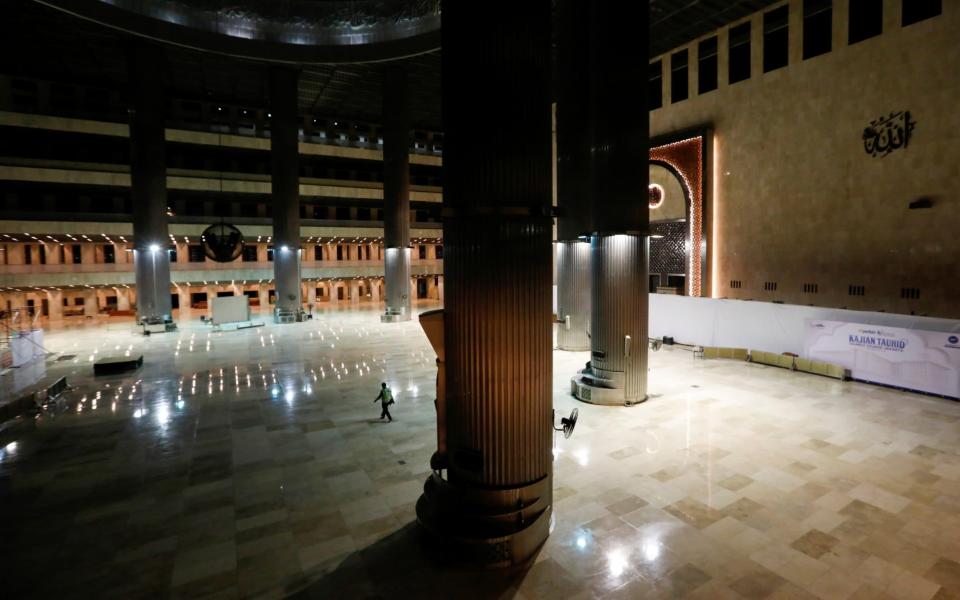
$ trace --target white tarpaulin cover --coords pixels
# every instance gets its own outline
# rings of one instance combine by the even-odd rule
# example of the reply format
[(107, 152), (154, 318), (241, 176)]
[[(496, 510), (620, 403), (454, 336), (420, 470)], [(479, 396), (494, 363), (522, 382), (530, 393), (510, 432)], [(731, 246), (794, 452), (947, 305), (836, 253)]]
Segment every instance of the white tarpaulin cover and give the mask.
[(12, 358), (12, 366), (17, 367), (24, 365), (37, 358), (44, 356), (43, 339), (43, 329), (35, 329), (33, 330), (16, 332), (11, 338), (10, 343)]
[[(958, 396), (958, 388), (946, 365), (951, 364), (957, 369), (960, 351), (943, 346), (953, 337), (960, 338), (960, 321), (884, 313), (747, 301), (650, 294), (650, 337), (672, 336), (677, 342), (704, 346), (735, 347), (779, 353), (790, 352), (806, 358), (815, 358), (850, 367), (855, 378), (950, 396)], [(924, 367), (915, 364), (887, 369), (883, 362), (871, 372), (865, 369), (866, 362), (881, 358), (885, 361), (893, 361), (891, 352), (867, 355), (862, 348), (858, 348), (859, 367), (855, 368), (837, 357), (829, 359), (824, 355), (810, 356), (806, 342), (808, 335), (808, 321), (832, 322), (876, 330), (908, 332), (913, 336), (909, 352), (896, 354), (913, 362), (918, 355), (924, 356)], [(893, 372), (893, 379), (879, 376), (881, 372)], [(819, 347), (827, 348), (825, 339)]]
[(236, 296), (216, 297), (211, 299), (211, 320), (214, 325), (229, 323), (250, 321), (250, 316), (249, 301), (247, 296)]

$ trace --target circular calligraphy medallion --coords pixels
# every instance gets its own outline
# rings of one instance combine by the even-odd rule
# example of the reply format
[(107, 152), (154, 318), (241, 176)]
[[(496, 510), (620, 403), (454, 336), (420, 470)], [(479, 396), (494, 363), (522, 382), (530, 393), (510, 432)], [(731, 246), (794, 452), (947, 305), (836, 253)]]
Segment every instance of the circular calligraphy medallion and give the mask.
[(655, 209), (662, 205), (665, 196), (663, 188), (657, 184), (650, 184), (648, 188), (649, 194), (649, 209)]

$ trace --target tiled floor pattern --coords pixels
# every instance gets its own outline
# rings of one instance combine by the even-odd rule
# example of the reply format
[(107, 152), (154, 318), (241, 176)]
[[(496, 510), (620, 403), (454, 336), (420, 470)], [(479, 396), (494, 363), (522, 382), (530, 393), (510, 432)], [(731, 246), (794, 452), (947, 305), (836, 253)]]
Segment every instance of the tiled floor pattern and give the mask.
[[(197, 322), (185, 323), (179, 333), (140, 338), (125, 325), (89, 327), (49, 334), (49, 348), (78, 356), (75, 362), (56, 363), (77, 389), (68, 408), (13, 428), (0, 441), (0, 534), (5, 595), (36, 598), (299, 597), (732, 598), (960, 598), (960, 403), (736, 362), (695, 360), (683, 349), (666, 349), (651, 356), (651, 401), (629, 409), (585, 406), (567, 396), (567, 377), (587, 359), (585, 354), (555, 353), (555, 405), (562, 414), (577, 406), (582, 417), (572, 438), (556, 440), (554, 530), (532, 566), (510, 574), (461, 571), (426, 553), (413, 511), (434, 448), (433, 355), (416, 322), (381, 326), (374, 311), (330, 312), (309, 323), (216, 334)], [(91, 377), (89, 357), (127, 351), (145, 353), (145, 366), (132, 376)], [(394, 423), (381, 423), (373, 399), (382, 378), (398, 392)]]

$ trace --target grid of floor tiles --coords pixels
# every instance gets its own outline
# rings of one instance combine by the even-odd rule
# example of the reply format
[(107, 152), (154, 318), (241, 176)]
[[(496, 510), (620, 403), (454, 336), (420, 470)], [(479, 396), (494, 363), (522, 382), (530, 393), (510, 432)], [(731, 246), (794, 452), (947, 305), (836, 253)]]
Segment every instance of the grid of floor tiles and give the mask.
[[(551, 537), (528, 569), (496, 574), (462, 571), (428, 552), (414, 523), (414, 507), (434, 448), (433, 353), (416, 323), (381, 325), (374, 310), (322, 314), (310, 323), (217, 333), (196, 322), (184, 323), (179, 333), (143, 338), (132, 333), (128, 325), (87, 327), (48, 335), (49, 347), (76, 357), (56, 365), (77, 388), (66, 411), (41, 417), (4, 433), (0, 458), (4, 587), (15, 597), (300, 597), (733, 598), (960, 598), (960, 404), (861, 384), (840, 382), (737, 362), (698, 360), (679, 348), (651, 355), (651, 401), (629, 409), (581, 405), (567, 395), (567, 376), (586, 360), (586, 354), (555, 354), (555, 405), (561, 414), (578, 405), (582, 417), (572, 438), (556, 440), (554, 525)], [(90, 356), (144, 352), (145, 366), (131, 376), (91, 377)], [(394, 423), (381, 423), (374, 399), (380, 380), (388, 381), (398, 394)]]

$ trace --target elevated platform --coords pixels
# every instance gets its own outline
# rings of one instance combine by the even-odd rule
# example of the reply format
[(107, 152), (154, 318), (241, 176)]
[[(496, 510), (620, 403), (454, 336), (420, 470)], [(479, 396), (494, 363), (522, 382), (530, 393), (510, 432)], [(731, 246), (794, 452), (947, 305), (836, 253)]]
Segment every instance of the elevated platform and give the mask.
[(107, 356), (100, 359), (94, 363), (94, 375), (100, 375), (115, 374), (138, 369), (143, 363), (143, 354), (127, 356)]
[(588, 369), (584, 369), (571, 378), (571, 395), (584, 402), (601, 405), (612, 406), (632, 406), (645, 402), (647, 398), (634, 401), (626, 401), (623, 380), (601, 378), (594, 374)]

